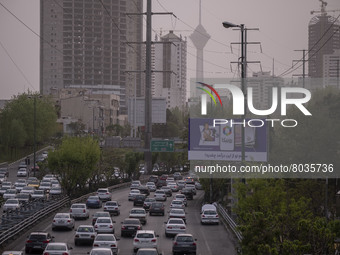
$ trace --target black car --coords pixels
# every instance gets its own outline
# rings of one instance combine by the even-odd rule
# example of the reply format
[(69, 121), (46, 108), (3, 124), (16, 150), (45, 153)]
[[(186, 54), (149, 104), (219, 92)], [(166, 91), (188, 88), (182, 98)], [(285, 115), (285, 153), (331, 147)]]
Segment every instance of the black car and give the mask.
[(25, 250), (26, 254), (31, 253), (34, 251), (38, 251), (43, 252), (49, 242), (52, 242), (53, 238), (49, 233), (45, 232), (32, 232), (27, 238), (25, 246)]
[(196, 254), (197, 246), (196, 241), (191, 234), (177, 234), (174, 239), (173, 242), (173, 249), (172, 247), (173, 254), (183, 253), (186, 254)]
[(172, 195), (172, 189), (171, 188), (167, 186), (163, 186), (162, 188), (161, 186), (161, 190), (165, 190), (164, 191), (167, 197), (171, 197)]
[(187, 200), (193, 200), (193, 196), (194, 196), (193, 192), (191, 188), (184, 188), (181, 190), (181, 194), (184, 194), (186, 196)]
[(150, 194), (149, 188), (146, 186), (139, 186), (138, 189), (140, 192), (140, 193), (146, 195), (144, 196), (149, 196)]
[(156, 187), (159, 188), (160, 188), (167, 185), (166, 180), (167, 179), (159, 179), (156, 184)]
[(141, 223), (139, 219), (131, 218), (126, 218), (121, 224), (121, 237), (128, 236), (135, 236), (135, 235), (137, 231), (142, 229), (142, 227)]
[(156, 214), (162, 214), (160, 215), (164, 216), (164, 203), (160, 202), (155, 202), (150, 205), (149, 212), (150, 216)]
[(147, 197), (143, 194), (139, 195), (136, 195), (133, 203), (134, 206), (143, 206), (144, 202), (146, 198)]

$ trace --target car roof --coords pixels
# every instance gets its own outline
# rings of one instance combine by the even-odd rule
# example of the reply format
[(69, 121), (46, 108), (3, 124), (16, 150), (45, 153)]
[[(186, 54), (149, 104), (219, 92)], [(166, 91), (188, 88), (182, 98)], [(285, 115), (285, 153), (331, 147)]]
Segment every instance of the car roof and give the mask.
[(47, 232), (39, 231), (37, 232), (31, 232), (30, 235), (40, 235), (38, 234), (43, 235), (47, 235), (48, 233)]
[(150, 233), (155, 234), (155, 231), (153, 230), (138, 230), (136, 234), (145, 233)]

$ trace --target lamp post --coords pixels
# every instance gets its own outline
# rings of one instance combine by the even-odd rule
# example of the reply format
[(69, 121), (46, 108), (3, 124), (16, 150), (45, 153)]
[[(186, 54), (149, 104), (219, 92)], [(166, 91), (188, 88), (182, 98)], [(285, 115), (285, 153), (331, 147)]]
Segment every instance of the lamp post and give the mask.
[[(222, 23), (224, 28), (240, 28), (241, 32), (241, 89), (246, 98), (245, 80), (246, 78), (246, 63), (247, 65), (246, 56), (246, 44), (247, 46), (246, 37), (246, 30), (244, 24), (237, 25), (226, 21)], [(244, 125), (243, 125), (241, 130), (242, 141), (241, 150), (242, 164), (244, 164), (245, 160), (245, 121), (247, 105), (247, 100), (244, 100), (244, 109), (245, 111), (243, 116), (242, 117)]]

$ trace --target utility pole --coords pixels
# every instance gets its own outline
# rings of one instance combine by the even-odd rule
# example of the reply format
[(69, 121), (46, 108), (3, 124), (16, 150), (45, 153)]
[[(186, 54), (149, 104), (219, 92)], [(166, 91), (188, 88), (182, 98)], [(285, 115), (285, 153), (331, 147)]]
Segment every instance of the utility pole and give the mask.
[(302, 76), (301, 74), (295, 75), (292, 76), (301, 76), (303, 77), (303, 88), (305, 88), (305, 75), (306, 77), (305, 70), (305, 63), (308, 61), (305, 59), (306, 55), (306, 49), (301, 49), (303, 50), (293, 50), (296, 51), (302, 51), (303, 55), (302, 60), (293, 60), (293, 62), (300, 62), (302, 61), (303, 65), (303, 71)]

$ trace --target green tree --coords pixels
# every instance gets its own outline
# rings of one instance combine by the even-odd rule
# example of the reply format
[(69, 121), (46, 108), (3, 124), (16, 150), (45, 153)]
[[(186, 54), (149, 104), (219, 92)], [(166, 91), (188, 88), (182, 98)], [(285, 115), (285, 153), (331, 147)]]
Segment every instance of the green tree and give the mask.
[(87, 183), (97, 172), (97, 164), (100, 158), (100, 148), (98, 142), (90, 137), (67, 137), (64, 138), (60, 147), (53, 152), (49, 152), (48, 166), (52, 171), (54, 173), (60, 176), (62, 186), (68, 195), (72, 196), (72, 195), (77, 187), (83, 188)]
[(129, 176), (130, 177), (137, 174), (138, 167), (139, 161), (143, 159), (143, 155), (142, 153), (134, 152), (127, 152), (125, 156), (125, 160), (126, 172)]

